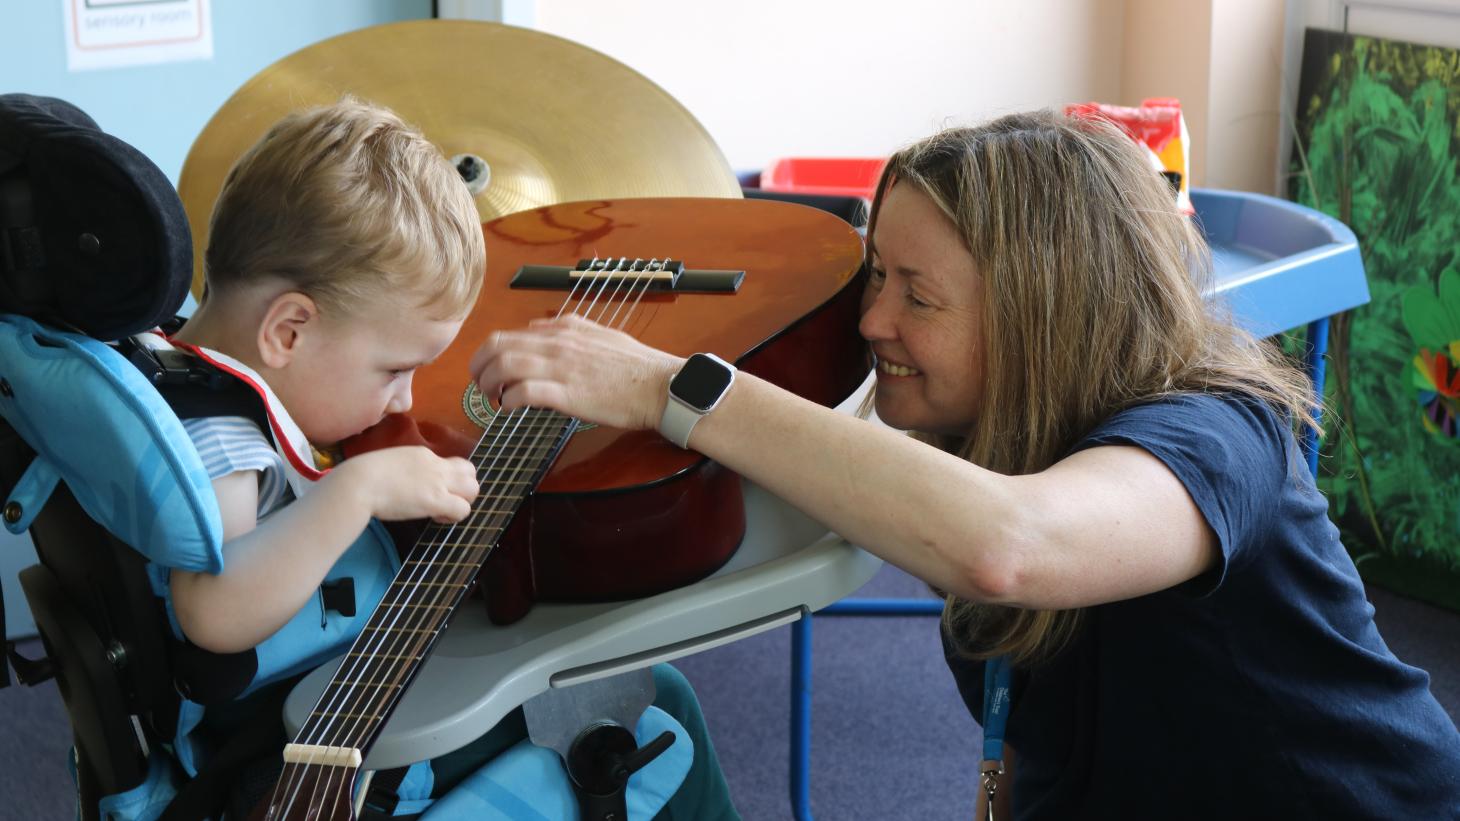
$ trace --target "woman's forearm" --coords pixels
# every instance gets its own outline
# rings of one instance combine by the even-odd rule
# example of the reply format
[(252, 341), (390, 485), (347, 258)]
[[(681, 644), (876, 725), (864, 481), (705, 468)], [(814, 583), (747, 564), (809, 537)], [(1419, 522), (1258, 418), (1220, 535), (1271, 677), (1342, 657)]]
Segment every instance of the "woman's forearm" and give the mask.
[(1004, 549), (1017, 532), (1017, 506), (1008, 498), (1009, 480), (886, 428), (816, 405), (742, 372), (721, 406), (695, 426), (690, 445), (782, 497), (844, 537), (943, 590), (978, 599), (998, 599), (1006, 592), (1013, 569)]

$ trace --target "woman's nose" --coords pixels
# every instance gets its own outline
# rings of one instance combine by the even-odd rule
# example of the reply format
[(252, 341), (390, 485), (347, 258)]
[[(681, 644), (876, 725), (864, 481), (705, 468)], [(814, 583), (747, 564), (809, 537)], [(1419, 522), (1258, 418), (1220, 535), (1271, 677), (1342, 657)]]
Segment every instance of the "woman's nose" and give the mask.
[(859, 332), (866, 340), (886, 340), (894, 337), (895, 317), (896, 309), (888, 293), (888, 289), (884, 287), (870, 296), (870, 302), (866, 302), (859, 324)]

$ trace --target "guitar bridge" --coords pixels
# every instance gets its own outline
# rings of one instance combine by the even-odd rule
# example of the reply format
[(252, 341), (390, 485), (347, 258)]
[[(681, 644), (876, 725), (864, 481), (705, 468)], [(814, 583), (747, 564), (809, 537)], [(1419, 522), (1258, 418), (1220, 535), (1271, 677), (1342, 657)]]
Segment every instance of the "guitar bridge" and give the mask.
[(596, 287), (625, 287), (657, 292), (684, 293), (735, 293), (739, 289), (745, 274), (744, 270), (688, 269), (681, 260), (650, 258), (608, 258), (580, 259), (575, 266), (522, 265), (511, 279), (510, 287), (570, 291), (584, 284)]

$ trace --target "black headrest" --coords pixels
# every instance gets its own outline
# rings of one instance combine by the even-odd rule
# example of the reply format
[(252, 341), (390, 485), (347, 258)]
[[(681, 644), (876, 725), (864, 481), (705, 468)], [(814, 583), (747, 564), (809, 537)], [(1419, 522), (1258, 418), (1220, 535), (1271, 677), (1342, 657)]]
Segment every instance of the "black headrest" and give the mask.
[(57, 99), (19, 94), (0, 95), (0, 310), (70, 325), (94, 337), (109, 341), (154, 327), (173, 316), (182, 305), (192, 278), (191, 234), (184, 209), (170, 181), (145, 155), (120, 140), (101, 131), (92, 119), (74, 106)]

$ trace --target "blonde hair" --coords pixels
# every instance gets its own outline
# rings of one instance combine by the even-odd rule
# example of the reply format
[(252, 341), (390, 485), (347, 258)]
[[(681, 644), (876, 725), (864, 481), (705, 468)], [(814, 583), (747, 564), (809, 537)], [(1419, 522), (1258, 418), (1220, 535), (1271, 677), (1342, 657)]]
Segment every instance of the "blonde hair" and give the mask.
[(319, 303), (321, 311), (348, 316), (365, 301), (388, 295), (412, 295), (438, 319), (458, 316), (470, 308), (480, 290), (485, 267), (485, 247), (479, 217), (469, 191), (449, 161), (421, 133), (384, 108), (347, 97), (337, 103), (292, 113), (273, 126), (230, 170), (214, 209), (204, 264), (207, 292), (222, 293), (268, 276), (281, 277)]
[[(892, 184), (912, 186), (930, 198), (956, 227), (982, 276), (982, 347), (984, 381), (980, 419), (963, 437), (918, 435), (925, 441), (989, 469), (1006, 474), (1029, 474), (1049, 468), (1103, 420), (1124, 408), (1182, 392), (1226, 392), (1256, 397), (1296, 423), (1316, 426), (1308, 380), (1273, 346), (1240, 330), (1201, 296), (1211, 271), (1209, 250), (1200, 232), (1177, 210), (1169, 183), (1157, 174), (1129, 136), (1109, 123), (1039, 112), (1005, 117), (979, 127), (947, 130), (893, 155), (879, 182), (867, 236), (874, 237), (881, 202)], [(981, 604), (948, 596), (943, 618), (956, 648), (973, 658), (1009, 654), (1016, 663), (1033, 664), (1057, 653), (1075, 632), (1080, 611), (1040, 611)]]

